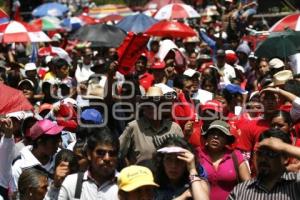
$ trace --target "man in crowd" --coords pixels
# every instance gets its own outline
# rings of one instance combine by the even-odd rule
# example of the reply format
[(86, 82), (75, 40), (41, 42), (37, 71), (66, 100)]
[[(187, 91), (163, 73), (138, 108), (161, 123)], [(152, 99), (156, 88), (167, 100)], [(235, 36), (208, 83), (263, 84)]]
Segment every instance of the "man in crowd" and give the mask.
[(89, 163), (89, 169), (83, 173), (74, 174), (67, 176), (62, 185), (59, 194), (58, 200), (83, 199), (87, 199), (91, 200), (102, 199), (118, 200), (118, 189), (116, 176), (117, 174), (116, 170), (118, 158), (119, 150), (119, 141), (116, 135), (112, 133), (109, 129), (105, 127), (106, 128), (97, 128), (93, 129), (91, 135), (88, 139), (86, 148), (87, 152), (87, 156)]
[(229, 200), (240, 199), (242, 200), (247, 199), (278, 199), (282, 200), (295, 199), (300, 199), (300, 183), (299, 174), (295, 173), (286, 173), (286, 166), (289, 160), (289, 157), (294, 157), (300, 160), (300, 148), (291, 145), (291, 140), (287, 134), (280, 130), (274, 129), (269, 129), (262, 134), (259, 138), (259, 143), (255, 152), (256, 160), (256, 165), (258, 173), (257, 177), (251, 180), (243, 182), (235, 187), (228, 198)]

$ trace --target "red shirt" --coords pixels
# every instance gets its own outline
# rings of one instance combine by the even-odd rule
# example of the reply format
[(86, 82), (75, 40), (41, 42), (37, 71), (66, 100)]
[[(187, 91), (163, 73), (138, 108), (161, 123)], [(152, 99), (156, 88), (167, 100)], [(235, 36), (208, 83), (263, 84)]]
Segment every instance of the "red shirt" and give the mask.
[(257, 120), (247, 121), (246, 120), (242, 123), (239, 123), (239, 128), (241, 131), (240, 137), (239, 140), (239, 144), (237, 144), (237, 148), (238, 148), (244, 151), (253, 151), (255, 145), (258, 141), (260, 134), (264, 132), (266, 130), (270, 128), (270, 122), (266, 120), (262, 119)]

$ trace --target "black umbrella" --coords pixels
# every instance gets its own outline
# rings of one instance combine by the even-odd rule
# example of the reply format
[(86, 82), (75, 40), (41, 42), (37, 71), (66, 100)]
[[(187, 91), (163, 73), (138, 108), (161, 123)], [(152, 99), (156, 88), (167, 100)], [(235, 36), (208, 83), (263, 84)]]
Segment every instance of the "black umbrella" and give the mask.
[(92, 46), (95, 47), (118, 47), (123, 41), (126, 36), (126, 33), (121, 29), (117, 27), (108, 25), (106, 24), (97, 24), (93, 25), (87, 25), (82, 27), (72, 35), (71, 35), (70, 39), (74, 39), (73, 40), (77, 39), (81, 41), (85, 41), (92, 42)]
[(272, 58), (277, 57), (282, 58), (284, 59), (293, 54), (298, 53), (298, 51), (300, 47), (300, 31), (286, 30), (282, 32), (274, 32), (269, 35), (269, 37), (258, 45), (255, 51), (255, 54), (259, 57), (266, 57), (271, 59)]

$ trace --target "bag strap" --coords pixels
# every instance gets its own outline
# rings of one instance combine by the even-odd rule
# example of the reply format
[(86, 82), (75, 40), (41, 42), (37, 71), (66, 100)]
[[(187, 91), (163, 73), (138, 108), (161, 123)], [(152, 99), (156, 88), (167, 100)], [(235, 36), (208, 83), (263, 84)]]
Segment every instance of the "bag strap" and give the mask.
[(239, 183), (241, 182), (239, 176), (239, 170), (237, 169), (239, 169), (237, 156), (236, 155), (234, 151), (232, 153), (232, 158), (236, 174), (238, 184)]
[(84, 172), (79, 172), (77, 178), (76, 186), (75, 190), (75, 194), (74, 198), (76, 199), (80, 199), (82, 190), (83, 179), (84, 177)]

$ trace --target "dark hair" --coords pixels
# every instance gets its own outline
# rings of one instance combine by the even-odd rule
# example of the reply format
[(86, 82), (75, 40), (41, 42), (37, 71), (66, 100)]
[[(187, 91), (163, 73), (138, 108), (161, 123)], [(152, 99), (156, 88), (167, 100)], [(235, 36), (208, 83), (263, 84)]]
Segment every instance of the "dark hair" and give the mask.
[(292, 143), (290, 136), (284, 132), (278, 129), (270, 128), (272, 129), (269, 129), (263, 132), (259, 137), (259, 142), (260, 142), (265, 139), (272, 137), (278, 138), (282, 140), (284, 142), (290, 144)]
[(64, 66), (69, 66), (68, 62), (64, 59), (60, 58), (55, 58), (57, 59), (53, 59), (53, 64), (57, 70), (58, 69), (59, 69), (63, 67)]
[(70, 150), (66, 149), (62, 149), (56, 156), (55, 161), (55, 170), (59, 164), (63, 161), (67, 162), (69, 163), (69, 167), (68, 165), (70, 172), (68, 173), (72, 174), (78, 172), (79, 168), (78, 161), (76, 156), (74, 152)]
[[(164, 153), (157, 153), (155, 157), (156, 168), (155, 171), (155, 177), (156, 181), (154, 182), (158, 183), (161, 187), (167, 186), (169, 184), (169, 180), (165, 172), (163, 163), (163, 159), (165, 155)], [(188, 150), (195, 155), (196, 155), (195, 152), (193, 148), (187, 141), (180, 137), (172, 137), (168, 139), (159, 147), (161, 148), (169, 146), (174, 146), (181, 147)], [(189, 172), (186, 170), (182, 178), (181, 183), (184, 184), (188, 183), (189, 179)], [(203, 174), (202, 168), (199, 164), (198, 159), (197, 161), (197, 156), (195, 156), (195, 164), (196, 164), (199, 175)]]
[(183, 89), (184, 85), (184, 75), (180, 74), (176, 74), (173, 81), (173, 87), (180, 88), (178, 89)]
[(117, 135), (112, 132), (111, 131), (108, 127), (104, 127), (102, 128), (93, 128), (91, 131), (91, 136), (88, 138), (87, 143), (87, 150), (89, 151), (93, 151), (97, 145), (110, 145), (117, 151), (119, 151), (120, 145), (119, 140)]
[(45, 173), (40, 170), (34, 168), (30, 168), (25, 170), (21, 173), (21, 174), (18, 180), (18, 188), (20, 196), (20, 200), (27, 200), (29, 194), (28, 193), (30, 188), (39, 188), (39, 180), (42, 176), (43, 177), (47, 178), (48, 177), (46, 173)]
[(288, 80), (284, 85), (284, 90), (285, 90), (297, 96), (300, 96), (300, 81), (292, 79), (293, 80)]
[(289, 126), (291, 126), (293, 122), (291, 116), (289, 112), (282, 110), (278, 110), (278, 112), (272, 117), (274, 118), (278, 117), (282, 117), (284, 121), (284, 122), (288, 123)]
[(56, 139), (61, 138), (61, 134), (57, 134), (59, 135), (42, 135), (36, 139), (32, 141), (33, 148), (37, 148), (40, 143), (43, 147), (44, 145), (47, 141)]
[(206, 82), (210, 82), (213, 86), (214, 87), (214, 91), (217, 91), (218, 87), (218, 83), (219, 81), (216, 77), (210, 76), (204, 76), (203, 80), (202, 78), (201, 88), (204, 88), (204, 86)]

